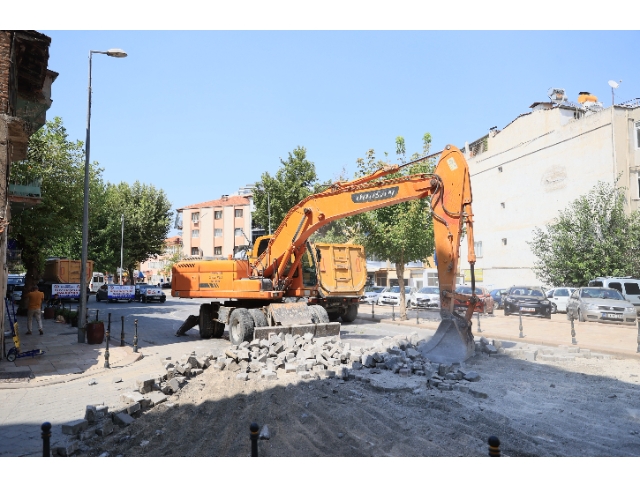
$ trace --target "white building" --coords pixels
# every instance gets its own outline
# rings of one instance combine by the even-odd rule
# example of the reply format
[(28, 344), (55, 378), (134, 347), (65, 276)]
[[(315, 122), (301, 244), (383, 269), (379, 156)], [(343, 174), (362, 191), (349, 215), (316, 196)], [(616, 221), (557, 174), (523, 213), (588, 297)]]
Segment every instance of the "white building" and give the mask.
[[(516, 284), (541, 284), (533, 272), (534, 256), (527, 242), (532, 240), (534, 227), (543, 228), (574, 200), (589, 191), (598, 181), (614, 182), (619, 175), (618, 185), (626, 188), (628, 211), (637, 210), (640, 199), (640, 98), (604, 109), (592, 95), (581, 93), (577, 103), (570, 103), (560, 97), (559, 103), (545, 102), (533, 103), (530, 111), (519, 116), (501, 131), (491, 129), (489, 134), (471, 144), (467, 144), (464, 150), (470, 169), (472, 189), (477, 262), (475, 268), (481, 273), (480, 282), (488, 288), (505, 287)], [(461, 245), (460, 269), (468, 275), (466, 244)]]

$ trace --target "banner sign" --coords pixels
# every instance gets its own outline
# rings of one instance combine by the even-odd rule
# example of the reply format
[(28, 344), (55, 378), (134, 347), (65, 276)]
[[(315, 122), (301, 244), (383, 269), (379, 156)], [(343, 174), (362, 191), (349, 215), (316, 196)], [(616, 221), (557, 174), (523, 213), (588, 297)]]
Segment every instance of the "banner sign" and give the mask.
[(160, 288), (147, 287), (145, 292), (146, 296), (158, 296), (163, 294)]
[(108, 285), (108, 300), (133, 300), (135, 296), (135, 286), (129, 285)]
[(80, 284), (52, 284), (52, 296), (58, 294), (60, 299), (80, 299)]

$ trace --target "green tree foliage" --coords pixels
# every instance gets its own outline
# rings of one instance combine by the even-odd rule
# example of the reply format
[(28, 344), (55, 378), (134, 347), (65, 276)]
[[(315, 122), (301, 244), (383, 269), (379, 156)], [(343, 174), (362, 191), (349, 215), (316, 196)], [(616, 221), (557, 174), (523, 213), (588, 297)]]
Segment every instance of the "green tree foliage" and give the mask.
[(539, 279), (551, 286), (586, 286), (589, 280), (601, 276), (640, 275), (640, 216), (639, 212), (625, 213), (625, 198), (623, 189), (609, 183), (599, 182), (586, 194), (573, 201), (566, 209), (559, 212), (559, 216), (543, 229), (534, 228), (532, 241), (527, 242), (536, 258), (533, 270)]
[[(255, 184), (254, 199), (255, 210), (252, 216), (253, 220), (267, 230), (271, 227), (272, 233), (276, 230), (290, 209), (311, 194), (321, 190), (322, 185), (318, 181), (314, 163), (307, 160), (307, 149), (298, 145), (288, 156), (287, 160), (280, 159), (281, 166), (276, 173), (275, 177), (266, 172), (262, 174), (260, 181)], [(269, 206), (270, 204), (271, 225), (269, 225)]]
[[(18, 248), (22, 250), (22, 258), (26, 273), (26, 289), (38, 282), (44, 269), (44, 261), (47, 256), (76, 257), (74, 239), (81, 238), (81, 229), (83, 202), (84, 168), (84, 153), (81, 142), (71, 142), (60, 118), (55, 118), (47, 123), (31, 137), (26, 160), (13, 163), (10, 170), (10, 182), (17, 184), (28, 184), (38, 180), (41, 184), (42, 199), (40, 204), (23, 210), (14, 209), (11, 218), (10, 237), (16, 240)], [(90, 169), (92, 179), (99, 179), (100, 173), (98, 166), (94, 163)]]
[(102, 204), (96, 211), (96, 226), (93, 230), (91, 240), (92, 255), (96, 261), (101, 263), (102, 268), (115, 270), (120, 264), (122, 230), (121, 215), (124, 215), (124, 226), (123, 265), (131, 277), (138, 263), (163, 253), (166, 238), (170, 229), (172, 214), (171, 205), (163, 190), (136, 181), (131, 185), (125, 182), (117, 184), (106, 183)]
[[(405, 302), (404, 271), (406, 263), (417, 261), (425, 261), (433, 253), (434, 247), (433, 227), (429, 199), (421, 199), (390, 206), (351, 217), (351, 228), (358, 230), (355, 241), (364, 246), (368, 256), (383, 260), (388, 260), (395, 264), (401, 292), (401, 319), (407, 319)], [(366, 159), (357, 159), (358, 172), (355, 177), (360, 177), (371, 173), (388, 164), (388, 161), (376, 160), (374, 149), (370, 149), (366, 155)], [(412, 174), (433, 172), (435, 161), (425, 160), (406, 167), (394, 174), (386, 176), (387, 179), (393, 179)], [(403, 137), (396, 137), (396, 153), (401, 164), (405, 162), (405, 142)], [(411, 159), (415, 160), (430, 153), (431, 135), (427, 132), (423, 138), (423, 154), (414, 154)]]

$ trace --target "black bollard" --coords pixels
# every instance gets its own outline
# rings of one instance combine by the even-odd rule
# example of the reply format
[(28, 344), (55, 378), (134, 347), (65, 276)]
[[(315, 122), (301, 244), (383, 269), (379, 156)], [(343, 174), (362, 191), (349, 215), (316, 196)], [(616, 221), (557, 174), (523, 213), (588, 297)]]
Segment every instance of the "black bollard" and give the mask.
[(133, 347), (133, 351), (134, 353), (138, 351), (138, 321), (136, 318), (134, 321), (134, 330)]
[(477, 319), (477, 333), (482, 333), (480, 319), (480, 312), (478, 312)]
[(99, 310), (96, 310), (96, 316), (95, 320), (96, 322), (99, 321)]
[(392, 321), (395, 321), (395, 307), (393, 303), (392, 306)]
[(125, 346), (125, 341), (124, 322), (124, 316), (121, 316), (121, 322), (122, 326), (121, 331), (121, 341), (120, 346)]
[(110, 332), (111, 322), (111, 313), (108, 313), (108, 324), (106, 334), (106, 342), (105, 359), (104, 368), (110, 368), (109, 359), (110, 355), (109, 350)]
[(572, 341), (572, 345), (577, 345), (577, 341), (575, 337), (576, 336), (575, 331), (574, 324), (574, 320), (573, 315), (570, 316), (571, 326), (571, 331)]
[(371, 303), (372, 307), (372, 311), (371, 312), (372, 318), (374, 318), (374, 302)]
[(416, 307), (416, 324), (419, 324), (419, 308)]
[(43, 442), (43, 457), (50, 457), (50, 445), (51, 431), (52, 425), (48, 422), (46, 422), (41, 425), (42, 434), (41, 435)]
[(488, 438), (489, 450), (489, 456), (492, 457), (499, 457), (501, 456), (500, 447), (500, 442), (497, 436), (492, 436)]
[(519, 308), (519, 338), (524, 338), (523, 332), (522, 319), (521, 311)]
[(251, 453), (251, 457), (258, 457), (258, 445), (259, 429), (259, 425), (253, 421), (250, 426)]

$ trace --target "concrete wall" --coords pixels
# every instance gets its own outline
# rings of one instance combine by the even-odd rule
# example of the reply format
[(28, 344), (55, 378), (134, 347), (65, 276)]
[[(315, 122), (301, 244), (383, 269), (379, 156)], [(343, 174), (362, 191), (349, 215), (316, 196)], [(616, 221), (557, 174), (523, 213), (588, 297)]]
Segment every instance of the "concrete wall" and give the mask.
[[(638, 166), (640, 154), (633, 147), (629, 119), (634, 119), (639, 110), (616, 108), (613, 127), (615, 131), (615, 162), (612, 126), (613, 109), (607, 109), (576, 120), (571, 111), (556, 109), (539, 110), (517, 119), (494, 137), (489, 137), (489, 150), (469, 160), (473, 196), (474, 230), (475, 241), (482, 241), (483, 255), (477, 259), (476, 267), (484, 271), (483, 285), (490, 288), (510, 286), (516, 284), (541, 284), (532, 271), (534, 257), (527, 242), (531, 240), (533, 229), (550, 223), (570, 202), (585, 194), (599, 181), (613, 182), (619, 172), (623, 174), (619, 185), (630, 187), (627, 195), (638, 195), (637, 173), (629, 172), (629, 165)], [(461, 246), (460, 269), (468, 269), (466, 246), (464, 241)], [(639, 198), (630, 203), (629, 210), (637, 209)]]

